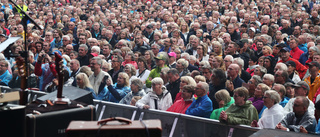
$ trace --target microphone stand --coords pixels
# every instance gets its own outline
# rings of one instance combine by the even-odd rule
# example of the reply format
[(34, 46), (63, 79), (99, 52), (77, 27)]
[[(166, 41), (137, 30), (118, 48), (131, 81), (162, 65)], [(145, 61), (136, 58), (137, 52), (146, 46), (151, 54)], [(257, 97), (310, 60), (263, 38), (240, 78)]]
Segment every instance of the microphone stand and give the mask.
[(19, 10), (20, 10), (20, 14), (24, 14), (22, 15), (24, 16), (21, 22), (24, 28), (24, 35), (25, 51), (24, 50), (21, 54), (20, 52), (21, 57), (24, 57), (25, 63), (24, 62), (25, 68), (25, 72), (24, 70), (26, 77), (21, 82), (21, 86), (20, 99), (19, 104), (22, 105), (26, 105), (27, 103), (27, 99), (28, 95), (29, 94), (25, 93), (28, 85), (28, 72), (29, 68), (28, 61), (28, 55), (27, 38), (27, 21), (30, 20), (30, 22), (34, 24), (36, 27), (37, 28), (41, 30), (42, 29), (36, 22), (13, 1), (12, 0), (8, 0)]

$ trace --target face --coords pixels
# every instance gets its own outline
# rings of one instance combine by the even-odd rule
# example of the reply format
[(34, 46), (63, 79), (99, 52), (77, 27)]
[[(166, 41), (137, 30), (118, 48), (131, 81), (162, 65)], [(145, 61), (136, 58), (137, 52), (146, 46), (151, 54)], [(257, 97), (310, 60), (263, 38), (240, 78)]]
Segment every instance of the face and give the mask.
[(195, 94), (198, 96), (203, 96), (205, 94), (205, 90), (203, 89), (202, 88), (200, 84), (197, 84), (197, 85), (195, 89)]
[(211, 74), (210, 70), (208, 69), (204, 69), (202, 70), (203, 76), (207, 79), (205, 80), (210, 80)]
[(264, 95), (263, 94), (262, 90), (260, 86), (257, 86), (255, 90), (254, 95), (256, 98), (260, 98)]
[(119, 75), (117, 80), (117, 84), (120, 85), (124, 85), (125, 83), (125, 78), (121, 75)]
[(182, 90), (181, 98), (182, 97), (184, 99), (190, 99), (192, 97), (192, 93), (185, 91), (187, 90)]
[(235, 104), (239, 106), (243, 104), (244, 102), (244, 97), (238, 96), (240, 95), (236, 92), (235, 94), (234, 92), (234, 96)]
[(303, 102), (301, 98), (297, 98), (294, 102), (293, 108), (293, 112), (294, 112), (296, 116), (303, 116), (306, 111), (307, 108), (303, 105)]
[(152, 87), (153, 91), (158, 95), (162, 94), (162, 90), (161, 89), (162, 85), (160, 84), (154, 84), (153, 82)]
[(306, 91), (301, 87), (297, 87), (293, 90), (295, 91), (295, 96), (306, 96)]
[(129, 66), (127, 66), (124, 68), (124, 72), (127, 72), (125, 73), (130, 74), (131, 72), (130, 73), (131, 70)]
[(150, 53), (149, 52), (145, 52), (145, 59), (148, 60), (151, 58)]
[(99, 69), (101, 65), (98, 64), (96, 60), (91, 60), (90, 63), (90, 67), (92, 71), (98, 70)]
[(264, 59), (264, 64), (262, 65), (266, 68), (269, 68), (271, 65), (271, 63), (269, 59)]
[(233, 77), (239, 74), (236, 73), (238, 73), (235, 67), (233, 66), (235, 65), (230, 65), (227, 70), (227, 75)]
[(79, 77), (80, 78), (76, 78), (76, 82), (79, 87), (83, 87), (84, 84), (82, 79)]
[(198, 46), (197, 49), (197, 54), (201, 55), (205, 54), (203, 52), (203, 47), (202, 46)]
[(118, 58), (113, 58), (112, 60), (112, 64), (111, 62), (113, 68), (116, 68), (120, 66), (120, 61), (119, 63)]
[(72, 71), (76, 71), (79, 67), (79, 64), (76, 63), (76, 61), (71, 61), (70, 64), (70, 68)]
[(320, 55), (314, 55), (313, 57), (313, 61), (318, 61), (316, 62), (320, 63)]
[(268, 108), (270, 108), (274, 105), (274, 101), (270, 98), (270, 95), (266, 94), (264, 94), (263, 101), (264, 101), (264, 105)]
[(136, 93), (139, 91), (139, 87), (137, 85), (133, 84), (131, 84), (130, 87), (133, 92)]
[(79, 52), (79, 56), (84, 56), (88, 53), (87, 52), (84, 47), (79, 47), (79, 51), (78, 49)]

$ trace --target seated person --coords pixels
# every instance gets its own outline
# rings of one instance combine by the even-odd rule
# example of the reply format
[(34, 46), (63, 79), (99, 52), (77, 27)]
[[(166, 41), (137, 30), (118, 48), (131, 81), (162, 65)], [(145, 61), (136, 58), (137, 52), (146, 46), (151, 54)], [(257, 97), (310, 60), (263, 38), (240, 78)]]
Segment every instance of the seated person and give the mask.
[(107, 89), (105, 87), (104, 90), (108, 90), (107, 91), (105, 99), (107, 101), (113, 102), (117, 103), (130, 92), (129, 83), (129, 76), (124, 72), (120, 72), (118, 77), (117, 80), (117, 84), (116, 82), (113, 86), (111, 80), (109, 77), (106, 81)]
[(186, 114), (196, 116), (202, 117), (209, 118), (211, 113), (213, 109), (212, 102), (208, 96), (207, 94), (209, 90), (209, 86), (207, 83), (203, 82), (199, 82), (196, 87), (195, 90), (195, 95), (197, 95), (197, 99), (193, 99), (193, 101), (192, 103), (186, 111)]
[(174, 103), (169, 109), (166, 110), (169, 111), (178, 113), (182, 113), (185, 114), (186, 111), (193, 101), (192, 97), (195, 92), (194, 86), (189, 85), (185, 85), (182, 90), (181, 95), (182, 98)]
[(234, 90), (234, 96), (235, 103), (230, 106), (226, 111), (222, 111), (220, 115), (219, 120), (220, 122), (235, 125), (242, 124), (246, 125), (250, 125), (253, 120), (259, 121), (258, 120), (258, 114), (256, 108), (253, 106), (251, 101), (247, 100), (249, 95), (248, 90), (244, 87), (240, 87)]
[(12, 78), (12, 75), (9, 73), (8, 68), (8, 62), (4, 60), (0, 61), (0, 85), (3, 85), (8, 86), (8, 84)]
[(274, 129), (276, 126), (282, 119), (284, 115), (283, 112), (283, 108), (279, 103), (281, 100), (280, 96), (278, 92), (273, 90), (268, 90), (264, 93), (263, 102), (264, 100), (264, 104), (267, 108), (264, 111), (261, 118), (260, 117), (258, 124), (257, 121), (253, 121), (251, 124), (252, 127), (266, 128), (270, 128)]
[(248, 100), (251, 101), (253, 106), (254, 106), (257, 110), (259, 114), (262, 109), (263, 107), (263, 102), (262, 97), (263, 99), (264, 92), (270, 89), (270, 87), (265, 84), (261, 83), (259, 84), (258, 84), (256, 88), (254, 93), (254, 97), (249, 98)]
[(164, 83), (162, 79), (159, 77), (155, 77), (157, 78), (152, 79), (151, 84), (152, 85), (151, 92), (150, 92), (141, 99), (136, 102), (136, 106), (139, 108), (144, 109), (150, 109), (167, 110), (172, 104), (172, 98), (170, 92), (168, 92), (163, 84)]
[(299, 96), (294, 100), (293, 111), (293, 112), (288, 113), (281, 121), (276, 127), (276, 129), (284, 130), (285, 131), (289, 131), (300, 132), (300, 129), (305, 129), (309, 132), (314, 132), (315, 130), (316, 124), (316, 120), (313, 114), (308, 113), (309, 101), (305, 96)]
[(130, 105), (131, 102), (133, 97), (137, 96), (142, 97), (146, 95), (145, 90), (144, 92), (143, 86), (144, 86), (142, 81), (140, 79), (136, 78), (131, 81), (130, 89), (131, 87), (131, 92), (128, 93), (125, 97), (121, 99), (119, 103), (124, 104)]
[(234, 101), (233, 97), (230, 97), (230, 95), (228, 91), (224, 89), (222, 89), (215, 93), (215, 98), (219, 104), (219, 108), (214, 110), (213, 111), (211, 114), (210, 119), (220, 120), (219, 119), (221, 111), (223, 111), (227, 110), (230, 106), (230, 105), (234, 103)]

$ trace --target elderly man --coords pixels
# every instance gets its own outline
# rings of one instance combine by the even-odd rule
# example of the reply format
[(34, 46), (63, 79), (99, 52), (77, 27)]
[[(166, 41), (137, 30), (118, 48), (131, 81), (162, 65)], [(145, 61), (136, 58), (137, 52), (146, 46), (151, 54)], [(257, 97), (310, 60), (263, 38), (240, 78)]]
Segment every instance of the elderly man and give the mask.
[[(309, 105), (307, 106), (309, 106), (307, 110), (308, 110), (310, 114), (314, 114), (315, 106), (314, 108), (314, 103), (310, 100), (307, 98), (309, 97), (307, 97), (310, 89), (309, 85), (304, 81), (301, 81), (294, 85), (295, 89), (294, 88), (295, 93), (295, 97), (301, 96), (306, 98), (309, 100)], [(294, 108), (293, 110), (294, 104), (294, 100), (297, 98), (293, 98), (289, 100), (289, 101), (284, 108), (285, 113), (288, 113), (293, 112)]]
[(70, 83), (68, 84), (72, 84), (71, 85), (76, 87), (77, 85), (76, 80), (75, 80), (77, 75), (80, 71), (80, 64), (78, 60), (74, 59), (72, 59), (70, 63), (70, 69), (72, 72), (69, 79), (70, 79)]
[(208, 96), (207, 94), (209, 90), (209, 86), (207, 83), (203, 82), (199, 82), (196, 87), (195, 94), (197, 95), (197, 99), (194, 99), (192, 103), (186, 111), (186, 114), (196, 116), (202, 117), (209, 118), (213, 109), (212, 102)]
[(88, 51), (88, 49), (87, 45), (83, 44), (81, 44), (79, 48), (79, 51), (77, 60), (79, 60), (80, 64), (80, 66), (89, 65), (89, 56), (87, 55)]
[(169, 82), (169, 83), (166, 87), (169, 92), (171, 93), (172, 99), (173, 100), (175, 100), (177, 93), (179, 93), (180, 89), (180, 82), (181, 82), (178, 70), (174, 68), (171, 68), (167, 73), (168, 78)]
[(247, 100), (248, 98), (249, 93), (247, 89), (245, 87), (241, 87), (234, 90), (234, 96), (235, 103), (230, 106), (226, 111), (222, 111), (219, 118), (219, 121), (223, 123), (235, 125), (242, 124), (246, 125), (250, 125), (253, 120), (254, 120), (258, 121), (259, 117), (258, 118), (258, 113), (256, 109), (252, 104), (252, 102)]
[(4, 60), (0, 61), (0, 85), (3, 85), (8, 86), (8, 84), (12, 78), (12, 75), (9, 73), (8, 68), (8, 62)]
[(93, 74), (89, 76), (89, 79), (90, 83), (92, 86), (95, 93), (96, 94), (98, 95), (100, 91), (104, 90), (106, 84), (104, 78), (104, 77), (108, 77), (108, 79), (110, 79), (112, 85), (112, 80), (110, 75), (108, 73), (101, 70), (102, 64), (102, 59), (98, 57), (95, 57), (91, 59), (90, 64), (91, 69), (93, 72)]
[(284, 130), (285, 131), (289, 131), (300, 132), (300, 130), (304, 128), (305, 129), (309, 132), (313, 132), (315, 131), (316, 123), (317, 123), (313, 113), (310, 113), (308, 112), (309, 102), (307, 98), (302, 96), (297, 96), (294, 102), (293, 108), (293, 112), (288, 113), (281, 121), (276, 127), (276, 129)]
[(229, 65), (227, 72), (227, 79), (230, 81), (228, 81), (226, 86), (228, 91), (229, 91), (231, 96), (233, 95), (233, 92), (232, 91), (237, 88), (242, 86), (242, 83), (246, 83), (239, 77), (239, 73), (240, 69), (239, 65), (235, 64), (230, 64), (232, 65)]
[(274, 82), (275, 79), (273, 75), (269, 74), (265, 74), (262, 79), (263, 83), (267, 85), (271, 88), (273, 86)]

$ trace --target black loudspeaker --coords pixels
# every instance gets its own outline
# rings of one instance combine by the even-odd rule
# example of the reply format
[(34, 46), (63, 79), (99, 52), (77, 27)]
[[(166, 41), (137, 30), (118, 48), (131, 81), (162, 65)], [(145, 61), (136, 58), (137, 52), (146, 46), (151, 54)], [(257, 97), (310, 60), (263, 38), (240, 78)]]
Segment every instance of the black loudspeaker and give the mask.
[(290, 131), (285, 131), (274, 129), (262, 129), (258, 131), (250, 136), (248, 137), (314, 137), (314, 135), (299, 133), (294, 132)]
[[(71, 100), (78, 101), (76, 102), (81, 102), (87, 104), (93, 104), (93, 97), (91, 92), (86, 90), (71, 86), (66, 86), (68, 87), (63, 87), (63, 91), (62, 96), (69, 98)], [(41, 101), (51, 100), (55, 100), (57, 96), (57, 91), (53, 91), (55, 92), (50, 93), (47, 95), (41, 97), (37, 99)]]
[(25, 115), (25, 106), (21, 106), (15, 105), (13, 106), (10, 104), (7, 105), (9, 106), (5, 108), (10, 108), (5, 110), (0, 110), (0, 120), (2, 124), (0, 124), (0, 136), (7, 137), (25, 137)]
[(27, 115), (26, 121), (27, 129), (27, 137), (64, 137), (66, 136), (65, 131), (71, 121), (75, 120), (79, 120), (90, 121), (95, 120), (95, 107), (91, 106), (87, 106), (89, 107), (79, 108), (69, 109), (57, 111), (49, 112), (39, 115)]

